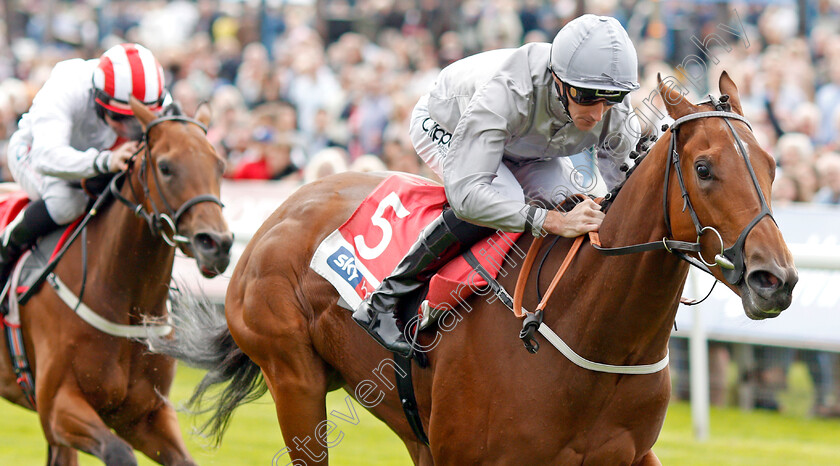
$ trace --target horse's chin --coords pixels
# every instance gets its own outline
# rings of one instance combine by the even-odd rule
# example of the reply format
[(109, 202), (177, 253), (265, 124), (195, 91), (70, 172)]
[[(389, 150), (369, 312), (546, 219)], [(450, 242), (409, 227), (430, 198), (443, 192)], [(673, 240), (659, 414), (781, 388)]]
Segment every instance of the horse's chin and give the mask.
[(213, 278), (219, 275), (219, 272), (212, 270), (199, 266), (200, 273), (201, 273), (203, 277), (208, 278)]
[(225, 271), (229, 263), (229, 256), (227, 259), (219, 258), (213, 261), (204, 261), (199, 258), (196, 260), (200, 273), (206, 278), (214, 278)]
[(762, 298), (747, 287), (742, 287), (741, 292), (742, 304), (747, 317), (753, 320), (762, 320), (779, 316), (782, 312), (790, 306), (792, 299), (790, 294), (770, 300)]
[(186, 255), (194, 259), (201, 274), (206, 278), (213, 278), (224, 272), (228, 267), (231, 258), (229, 250), (223, 251), (216, 250), (211, 253), (196, 252), (197, 248), (192, 243), (181, 245), (181, 251)]

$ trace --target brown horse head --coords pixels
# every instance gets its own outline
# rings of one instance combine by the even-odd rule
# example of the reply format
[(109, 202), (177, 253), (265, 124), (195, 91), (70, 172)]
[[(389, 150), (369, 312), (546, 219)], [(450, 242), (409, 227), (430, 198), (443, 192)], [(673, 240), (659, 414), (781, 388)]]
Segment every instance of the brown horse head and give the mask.
[(145, 202), (150, 211), (159, 211), (167, 213), (173, 224), (161, 226), (179, 246), (183, 253), (195, 259), (202, 274), (207, 277), (213, 277), (223, 272), (229, 264), (233, 237), (223, 216), (219, 200), (221, 180), (225, 163), (205, 137), (204, 130), (209, 123), (210, 111), (206, 106), (201, 107), (195, 117), (195, 124), (188, 118), (160, 121), (156, 115), (140, 102), (132, 98), (131, 106), (146, 135), (146, 141), (149, 146), (146, 155), (150, 160), (142, 161), (148, 168), (142, 183), (149, 187), (149, 195)]
[[(793, 289), (798, 279), (792, 256), (772, 215), (770, 208), (771, 187), (775, 174), (775, 160), (760, 147), (747, 123), (734, 117), (726, 118), (714, 114), (695, 119), (690, 117), (702, 112), (727, 111), (743, 116), (738, 90), (727, 73), (723, 71), (719, 81), (720, 92), (729, 96), (721, 103), (714, 101), (698, 105), (689, 104), (676, 81), (659, 80), (659, 91), (669, 115), (678, 122), (678, 129), (672, 128), (667, 137), (678, 157), (678, 163), (668, 162), (671, 167), (666, 215), (670, 217), (669, 226), (675, 238), (693, 240), (698, 236), (702, 246), (701, 257), (716, 278), (722, 281), (740, 296), (747, 316), (753, 319), (775, 317), (791, 303)], [(667, 146), (663, 140), (660, 147)]]

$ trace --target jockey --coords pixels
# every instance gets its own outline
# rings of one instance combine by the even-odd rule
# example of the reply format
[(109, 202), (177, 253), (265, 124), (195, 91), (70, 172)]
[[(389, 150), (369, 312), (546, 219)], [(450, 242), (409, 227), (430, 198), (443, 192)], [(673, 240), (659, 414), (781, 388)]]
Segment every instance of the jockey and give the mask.
[[(531, 43), (515, 49), (489, 51), (459, 60), (442, 70), (430, 93), (420, 99), (411, 115), (410, 134), (417, 153), (442, 179), (450, 208), (430, 224), (394, 270), (353, 314), (353, 319), (387, 349), (407, 356), (412, 348), (397, 325), (396, 310), (400, 298), (423, 289), (426, 280), (449, 259), (496, 230), (575, 237), (598, 229), (604, 216), (598, 204), (588, 198), (566, 213), (552, 208), (572, 193), (604, 195), (622, 180), (621, 165), (627, 161), (641, 134), (627, 95), (638, 87), (636, 51), (623, 27), (615, 18), (585, 15), (566, 24), (551, 43)], [(569, 156), (585, 152), (594, 163), (582, 169), (574, 166)]]
[(84, 213), (88, 200), (84, 191), (70, 183), (102, 174), (125, 170), (129, 159), (137, 149), (142, 130), (129, 105), (131, 94), (155, 111), (162, 109), (165, 97), (163, 68), (149, 50), (139, 44), (121, 44), (109, 49), (97, 60), (72, 59), (57, 63), (45, 83), (36, 95), (28, 112), (22, 116), (18, 128), (9, 141), (7, 161), (11, 175), (33, 201), (5, 229), (0, 237), (0, 271), (3, 275), (3, 283), (20, 254), (42, 236), (63, 225), (67, 225)]

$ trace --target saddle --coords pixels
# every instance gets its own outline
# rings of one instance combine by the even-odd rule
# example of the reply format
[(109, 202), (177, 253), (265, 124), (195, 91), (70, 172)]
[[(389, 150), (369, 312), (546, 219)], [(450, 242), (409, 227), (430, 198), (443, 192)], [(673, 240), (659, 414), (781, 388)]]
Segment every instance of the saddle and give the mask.
[[(0, 298), (3, 302), (2, 309), (5, 325), (19, 325), (19, 317), (16, 312), (17, 306), (6, 306), (6, 298), (28, 292), (31, 288), (40, 286), (43, 280), (39, 280), (41, 273), (47, 265), (57, 258), (58, 253), (78, 224), (78, 219), (65, 228), (59, 229), (38, 239), (36, 243), (20, 257), (9, 278), (11, 285), (4, 287), (4, 293)], [(14, 192), (0, 197), (0, 232), (29, 204), (29, 199), (24, 192)]]
[[(360, 205), (347, 221), (321, 242), (310, 263), (310, 267), (332, 284), (340, 296), (339, 305), (353, 311), (368, 294), (374, 291), (382, 279), (388, 275), (416, 240), (425, 226), (439, 216), (447, 202), (443, 187), (427, 179), (407, 174), (395, 174), (385, 179)], [(497, 232), (474, 246), (464, 254), (452, 260), (434, 275), (421, 295), (410, 297), (411, 304), (404, 306), (416, 312), (421, 329), (433, 325), (437, 317), (445, 311), (456, 307), (473, 293), (482, 291), (488, 284), (484, 270), (493, 280), (511, 253), (524, 259), (525, 253), (516, 247), (515, 242), (522, 233), (507, 233)], [(477, 264), (482, 269), (481, 273), (476, 271)]]

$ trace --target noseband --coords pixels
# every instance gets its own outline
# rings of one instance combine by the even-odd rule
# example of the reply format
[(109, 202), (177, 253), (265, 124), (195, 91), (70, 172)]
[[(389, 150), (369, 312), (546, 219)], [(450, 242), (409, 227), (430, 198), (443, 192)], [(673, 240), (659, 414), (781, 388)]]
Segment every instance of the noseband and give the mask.
[[(622, 255), (658, 249), (664, 249), (691, 264), (711, 274), (710, 267), (719, 266), (724, 279), (732, 285), (738, 285), (743, 279), (745, 269), (744, 246), (746, 238), (753, 228), (766, 216), (775, 221), (761, 189), (743, 143), (731, 124), (730, 119), (742, 121), (751, 129), (749, 122), (743, 116), (727, 110), (728, 104), (725, 103), (728, 97), (718, 100), (711, 96), (709, 101), (717, 110), (689, 114), (678, 119), (670, 126), (671, 136), (669, 147), (669, 159), (665, 171), (663, 199), (664, 217), (668, 235), (662, 241), (622, 247), (608, 248), (593, 244), (596, 249), (607, 255)], [(677, 140), (680, 126), (689, 121), (711, 117), (723, 118), (735, 141), (738, 150), (746, 165), (760, 202), (761, 211), (742, 231), (736, 241), (730, 248), (726, 248), (720, 233), (713, 226), (703, 226), (691, 203), (685, 183), (685, 179), (680, 163), (680, 158), (677, 148)], [(696, 242), (692, 243), (667, 239), (673, 236), (670, 223), (669, 204), (669, 186), (671, 165), (674, 166), (683, 199), (683, 211), (688, 211), (694, 225), (697, 236)], [(715, 255), (714, 262), (706, 262), (701, 253), (700, 237), (707, 232), (713, 232), (721, 244), (720, 253)], [(688, 256), (685, 252), (696, 252), (699, 258)]]
[[(152, 121), (146, 126), (144, 134), (141, 140), (145, 149), (142, 166), (140, 165), (139, 178), (143, 191), (143, 195), (150, 205), (152, 212), (148, 212), (130, 182), (129, 183), (135, 203), (120, 194), (119, 182), (131, 169), (120, 173), (111, 180), (109, 187), (110, 192), (120, 201), (134, 211), (136, 215), (146, 220), (153, 235), (159, 236), (169, 245), (174, 247), (179, 243), (189, 243), (189, 238), (179, 234), (177, 230), (180, 219), (189, 209), (200, 203), (211, 202), (223, 207), (222, 203), (216, 196), (209, 194), (198, 195), (185, 202), (177, 210), (173, 209), (162, 191), (158, 173), (151, 166), (151, 152), (149, 140), (149, 135), (152, 128), (160, 123), (168, 121), (179, 121), (196, 125), (206, 133), (207, 129), (202, 123), (194, 119), (179, 115), (171, 115), (158, 118)], [(146, 171), (153, 173), (156, 189), (166, 211), (162, 212), (150, 196), (150, 191), (146, 178)], [(172, 237), (168, 236), (167, 229), (172, 232)], [(132, 157), (133, 161), (137, 154)]]

